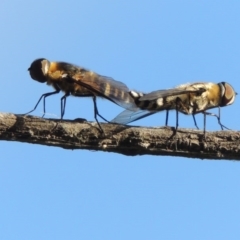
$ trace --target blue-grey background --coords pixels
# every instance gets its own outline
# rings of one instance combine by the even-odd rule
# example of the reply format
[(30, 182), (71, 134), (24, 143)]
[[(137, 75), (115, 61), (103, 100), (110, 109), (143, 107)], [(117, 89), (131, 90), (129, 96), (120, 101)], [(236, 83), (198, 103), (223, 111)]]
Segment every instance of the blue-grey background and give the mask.
[[(0, 239), (6, 240), (39, 239), (147, 239), (240, 239), (240, 167), (238, 162), (230, 161), (216, 161), (159, 156), (143, 156), (129, 157), (110, 153), (72, 150), (22, 143), (0, 141)], [(169, 88), (183, 83), (196, 81), (229, 82), (239, 93), (240, 59), (240, 1), (187, 0), (175, 1), (152, 0), (148, 1), (91, 0), (45, 1), (13, 1), (1, 1), (0, 8), (0, 65), (1, 69), (0, 112), (24, 113), (32, 109), (41, 95), (52, 90), (49, 86), (31, 80), (27, 70), (33, 60), (40, 57), (44, 57), (52, 61), (65, 61), (82, 66), (125, 83), (132, 89), (146, 91)], [(93, 121), (93, 100), (70, 97), (67, 102), (65, 119), (72, 119), (80, 117)], [(228, 107), (222, 108), (222, 122), (231, 129), (239, 130), (239, 96), (234, 104)], [(123, 109), (108, 101), (99, 99), (98, 103), (101, 114), (109, 120), (116, 116)], [(62, 94), (47, 98), (47, 118), (60, 118), (60, 98)], [(165, 113), (159, 113), (135, 123), (144, 126), (163, 126), (165, 121)], [(192, 117), (180, 115), (180, 127), (194, 128)], [(207, 130), (221, 130), (215, 118), (207, 117)], [(41, 116), (43, 110), (41, 103), (33, 115)], [(175, 126), (175, 113), (171, 112), (169, 124)], [(198, 115), (197, 119), (199, 126), (203, 126), (203, 115)]]

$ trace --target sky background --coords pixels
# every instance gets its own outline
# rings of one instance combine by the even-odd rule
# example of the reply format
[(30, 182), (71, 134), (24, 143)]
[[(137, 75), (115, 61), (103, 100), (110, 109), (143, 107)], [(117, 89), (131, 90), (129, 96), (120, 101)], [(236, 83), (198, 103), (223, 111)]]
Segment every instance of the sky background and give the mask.
[[(0, 141), (0, 240), (51, 239), (103, 239), (108, 240), (136, 239), (140, 240), (171, 239), (212, 239), (240, 239), (240, 163), (232, 161), (216, 161), (164, 156), (141, 156), (129, 157), (118, 154), (78, 150), (73, 151), (64, 149), (24, 143)], [(41, 95), (52, 90), (49, 86), (31, 80), (27, 70), (33, 60), (43, 57), (53, 61), (64, 61), (88, 68), (100, 74), (112, 77), (127, 84), (129, 88), (146, 92), (161, 89), (170, 88), (183, 83), (199, 81), (228, 82), (235, 88), (236, 92), (240, 92), (240, 1), (183, 0), (167, 1), (156, 0), (144, 1), (95, 0), (41, 1), (19, 1), (13, 0), (0, 2), (0, 30), (1, 34), (0, 57), (1, 76), (0, 101), (0, 111), (19, 114), (28, 112), (32, 109)], [(93, 100), (70, 97), (67, 101), (65, 119), (73, 119), (81, 117), (93, 121)], [(222, 123), (233, 130), (239, 130), (239, 95), (234, 104), (228, 107), (222, 108)], [(109, 120), (115, 117), (123, 109), (108, 101), (99, 99), (98, 104), (100, 113)], [(59, 118), (62, 93), (48, 98), (46, 105), (48, 118)], [(165, 113), (158, 113), (133, 124), (144, 126), (163, 126), (165, 122)], [(180, 127), (194, 128), (194, 124), (191, 116), (179, 115)], [(207, 117), (207, 131), (221, 130), (215, 118)], [(32, 115), (41, 116), (43, 111), (42, 102)], [(175, 112), (170, 112), (169, 125), (175, 126)], [(199, 127), (203, 127), (203, 115), (198, 115), (197, 120)]]

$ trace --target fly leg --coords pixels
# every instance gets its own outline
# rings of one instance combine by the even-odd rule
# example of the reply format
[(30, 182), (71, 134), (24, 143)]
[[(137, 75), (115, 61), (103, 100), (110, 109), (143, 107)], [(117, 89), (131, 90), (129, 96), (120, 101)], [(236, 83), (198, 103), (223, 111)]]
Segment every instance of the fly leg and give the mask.
[(60, 91), (58, 88), (56, 91), (43, 94), (39, 99), (37, 103), (34, 108), (30, 111), (24, 114), (25, 115), (26, 115), (34, 111), (37, 107), (42, 99), (43, 99), (43, 109), (44, 111), (42, 116), (43, 118), (46, 112), (45, 109), (45, 101), (46, 97), (50, 96), (54, 94), (58, 94)]
[(96, 96), (93, 96), (94, 108), (94, 116), (96, 120), (96, 116), (98, 116), (108, 123), (109, 123), (111, 122), (107, 120), (100, 114), (99, 114), (96, 101)]
[(58, 126), (59, 122), (62, 122), (63, 117), (65, 113), (66, 101), (66, 99), (69, 95), (69, 93), (65, 93), (61, 98), (61, 114), (60, 121), (58, 121), (51, 131), (55, 130)]
[(179, 110), (180, 108), (184, 110), (184, 112), (188, 112), (188, 110), (185, 106), (181, 99), (178, 97), (176, 99), (176, 132), (179, 125), (179, 118), (178, 120)]
[(207, 112), (203, 112), (204, 115), (208, 115), (216, 117), (218, 119), (218, 123), (220, 126), (223, 131), (224, 129), (224, 128), (228, 130), (232, 130), (228, 128), (221, 123), (220, 116), (221, 116), (220, 112), (220, 108), (219, 106), (219, 111), (218, 115), (213, 113)]
[[(196, 121), (195, 114), (195, 110), (194, 106), (190, 103), (190, 99), (189, 101), (189, 108), (188, 108), (184, 105), (182, 101), (179, 102), (179, 104), (183, 110), (184, 113), (188, 114), (192, 114), (193, 119), (195, 127), (198, 129), (199, 129), (199, 128)], [(193, 109), (193, 114), (191, 110)]]
[(62, 97), (61, 98), (61, 120), (62, 120), (65, 113), (66, 101), (66, 99), (69, 95), (69, 93), (67, 93)]
[[(179, 107), (181, 104), (181, 99), (178, 97), (177, 96), (175, 104), (176, 108), (175, 107), (176, 113), (176, 125), (174, 131), (173, 129), (173, 133), (170, 137), (170, 139), (174, 137), (176, 135), (179, 124), (179, 118), (178, 120), (179, 111)], [(168, 109), (167, 112), (166, 122), (167, 124), (168, 116)], [(177, 149), (177, 146), (174, 147)]]
[(206, 114), (207, 116), (206, 112), (203, 112), (204, 116), (204, 136), (203, 134), (204, 138), (205, 140), (206, 138)]
[(168, 120), (169, 114), (169, 110), (166, 110), (166, 115), (165, 126), (168, 126)]
[(178, 96), (176, 99), (176, 119), (175, 134), (176, 134), (179, 124), (179, 110), (180, 106), (182, 106), (183, 105), (181, 100)]
[(194, 122), (196, 128), (199, 129), (199, 128), (196, 121), (195, 116), (195, 114), (192, 114)]
[(98, 125), (100, 132), (104, 133), (104, 132), (97, 118), (98, 115), (100, 118), (101, 118), (105, 121), (109, 123), (109, 121), (107, 120), (99, 114), (96, 101), (96, 96), (93, 96), (94, 110), (94, 117)]

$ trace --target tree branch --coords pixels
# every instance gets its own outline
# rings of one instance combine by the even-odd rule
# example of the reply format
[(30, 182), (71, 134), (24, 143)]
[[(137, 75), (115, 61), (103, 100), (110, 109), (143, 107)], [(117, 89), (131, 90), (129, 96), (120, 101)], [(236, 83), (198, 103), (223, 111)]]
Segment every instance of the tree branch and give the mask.
[(67, 149), (79, 149), (98, 150), (108, 152), (115, 152), (131, 156), (148, 154), (151, 155), (159, 155), (178, 156), (191, 158), (210, 159), (219, 159), (240, 160), (240, 132), (232, 131), (207, 132), (205, 140), (203, 137), (203, 131), (190, 129), (179, 129), (175, 135), (173, 135), (173, 128), (167, 127), (156, 128), (136, 127), (102, 123), (101, 125), (105, 134), (100, 133), (96, 123), (88, 122), (84, 119), (80, 119), (72, 121), (64, 120), (62, 121), (54, 119), (45, 119), (32, 116), (28, 116), (0, 113), (0, 140), (25, 142), (50, 146), (61, 147)]

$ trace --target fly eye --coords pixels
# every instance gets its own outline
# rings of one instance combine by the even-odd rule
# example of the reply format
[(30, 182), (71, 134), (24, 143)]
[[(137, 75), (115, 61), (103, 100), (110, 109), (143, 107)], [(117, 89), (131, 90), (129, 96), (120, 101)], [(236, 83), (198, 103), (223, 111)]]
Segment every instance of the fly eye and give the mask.
[(225, 90), (224, 95), (222, 97), (222, 106), (226, 106), (232, 104), (234, 102), (236, 93), (235, 92), (231, 85), (227, 83), (223, 83)]
[(31, 78), (39, 82), (45, 83), (47, 80), (44, 74), (46, 72), (48, 64), (47, 65), (48, 61), (46, 59), (40, 58), (42, 59), (38, 59), (34, 61), (33, 61), (29, 69), (28, 68)]

